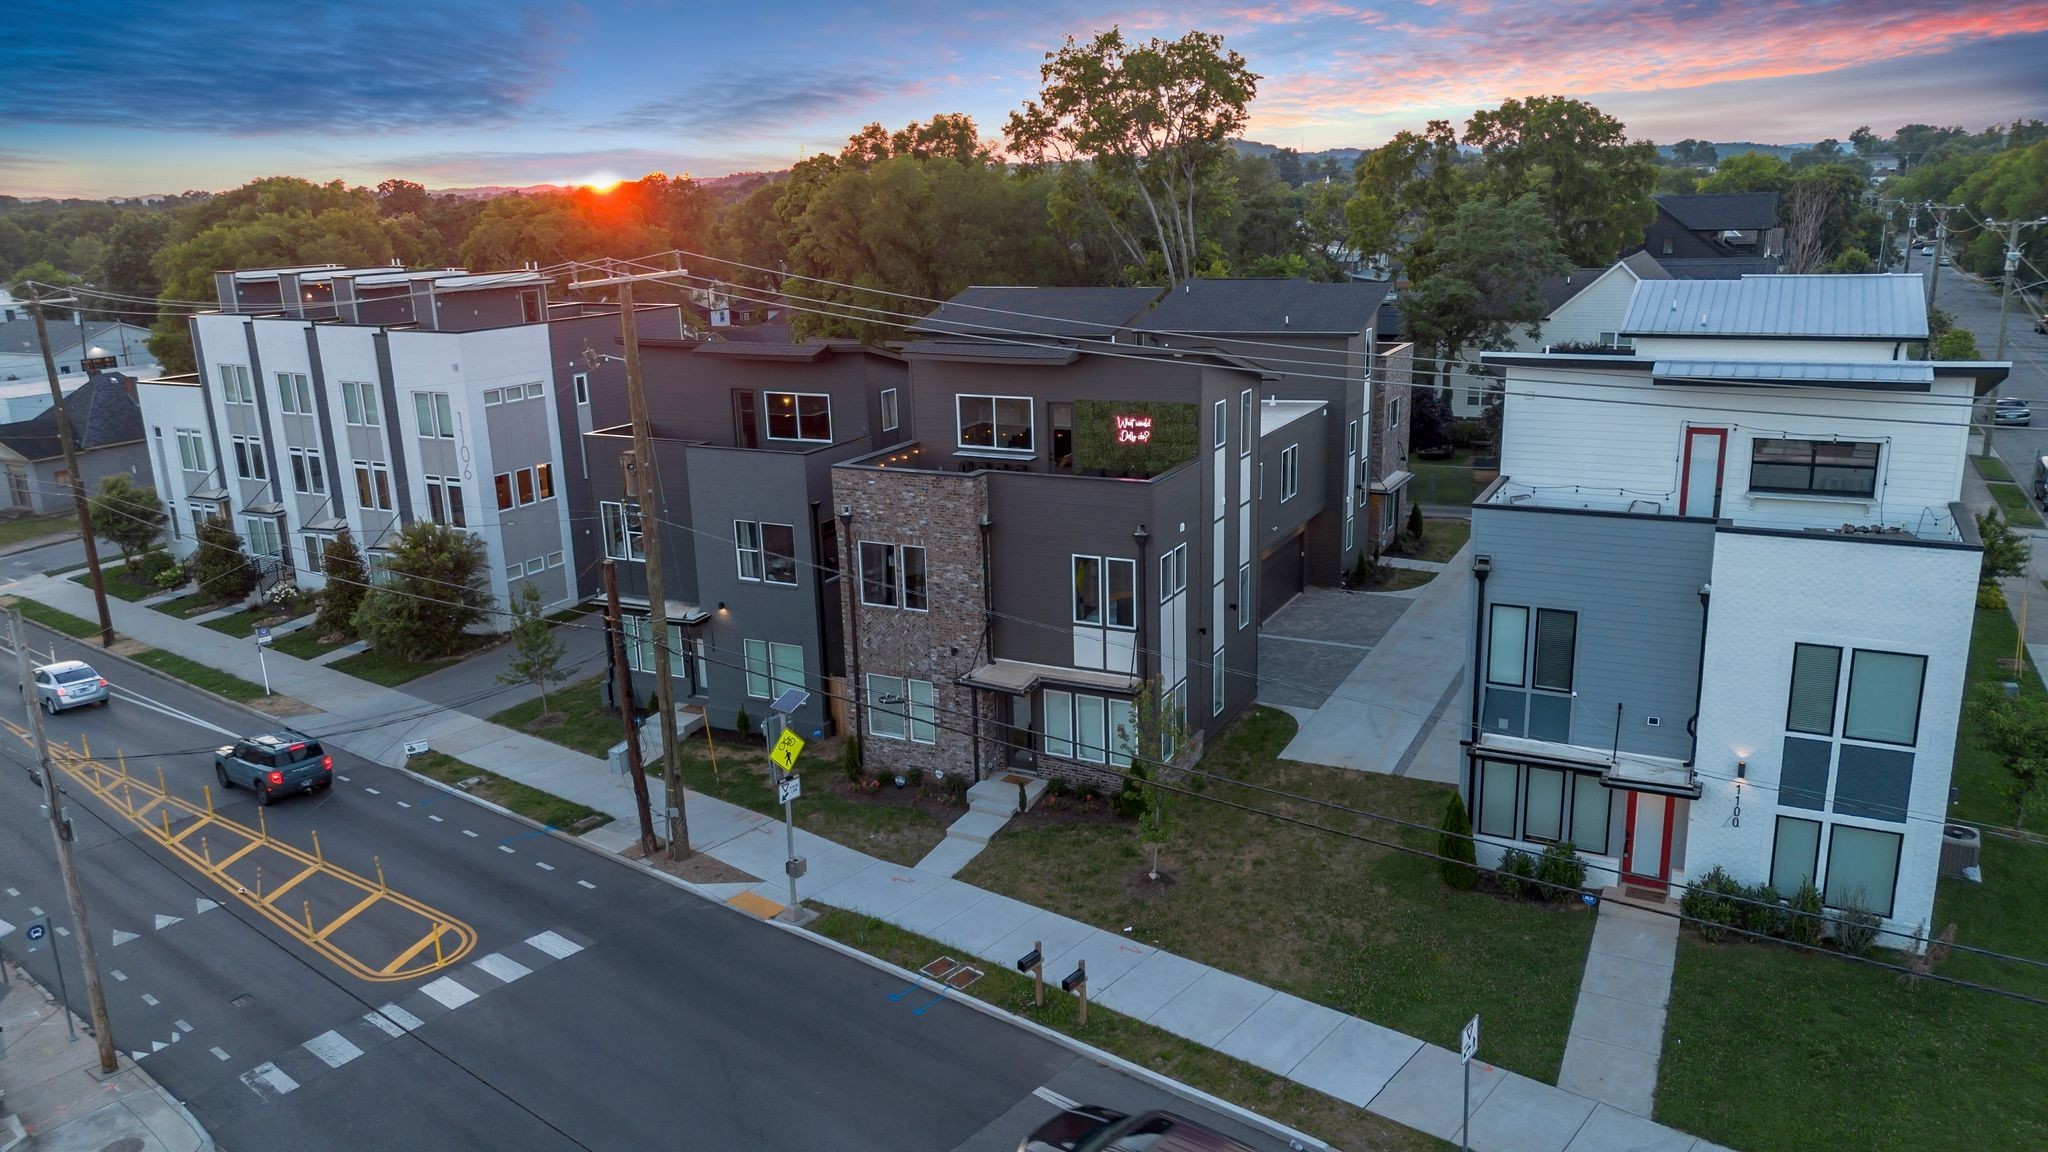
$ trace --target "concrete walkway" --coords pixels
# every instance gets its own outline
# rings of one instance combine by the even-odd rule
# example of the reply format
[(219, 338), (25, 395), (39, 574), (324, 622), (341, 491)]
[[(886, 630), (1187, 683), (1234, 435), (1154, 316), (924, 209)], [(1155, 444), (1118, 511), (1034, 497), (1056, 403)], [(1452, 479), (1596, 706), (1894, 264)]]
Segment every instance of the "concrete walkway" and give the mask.
[[(11, 961), (1, 961), (9, 968), (9, 983), (0, 986), (0, 1089), (5, 1091), (7, 1106), (29, 1140), (23, 1147), (45, 1152), (201, 1152), (215, 1146), (197, 1120), (144, 1070), (124, 1057), (113, 1075), (100, 1074), (96, 1046), (83, 1019), (70, 1018), (76, 1039), (68, 1035), (63, 1008)], [(0, 1146), (6, 1146), (15, 1134), (5, 1122), (0, 1122)], [(6, 940), (9, 947), (24, 947), (19, 935)]]
[(1017, 777), (993, 777), (971, 786), (967, 793), (970, 810), (948, 827), (946, 837), (915, 865), (917, 871), (950, 878), (983, 850), (990, 839), (1020, 811), (1019, 784), (1023, 787), (1022, 806), (1027, 811), (1047, 789), (1044, 779)]
[[(421, 699), (455, 708), (484, 719), (512, 706), (539, 698), (539, 690), (530, 684), (507, 685), (498, 680), (518, 657), (516, 646), (508, 642), (407, 683), (404, 691)], [(603, 668), (605, 637), (600, 616), (591, 612), (568, 624), (554, 626), (549, 633), (564, 646), (561, 667), (569, 671), (569, 679), (581, 679)]]
[[(797, 897), (848, 909), (931, 938), (950, 951), (1007, 966), (1040, 941), (1048, 974), (1064, 975), (1086, 959), (1092, 999), (1109, 1008), (1445, 1140), (1455, 1140), (1460, 1120), (1461, 1071), (1455, 1052), (935, 872), (892, 864), (799, 829), (795, 851), (810, 860)], [(434, 748), (523, 783), (612, 814), (617, 820), (585, 838), (614, 850), (632, 841), (633, 797), (628, 783), (595, 758), (280, 654), (269, 665), (278, 691), (323, 707), (291, 722), (352, 753), (388, 764), (402, 764), (405, 739), (428, 739)], [(1476, 1062), (1473, 1069), (1471, 1146), (1484, 1152), (1708, 1152), (1715, 1147), (1583, 1095)], [(704, 888), (763, 916), (778, 913), (789, 895), (781, 819), (692, 792), (686, 799), (691, 847), (762, 881)], [(117, 630), (153, 646), (232, 669), (246, 663), (246, 643), (127, 603), (112, 604)], [(34, 577), (6, 589), (79, 615), (90, 611), (90, 593), (76, 584)], [(648, 781), (656, 811), (665, 806), (659, 780)]]
[(1559, 1077), (1559, 1086), (1639, 1117), (1651, 1116), (1676, 953), (1679, 920), (1611, 899), (1601, 902)]
[(1409, 607), (1299, 731), (1282, 753), (1285, 758), (1324, 765), (1449, 782), (1457, 777), (1455, 725), (1439, 724), (1441, 717), (1461, 715), (1453, 705), (1470, 642), (1471, 586), (1469, 544), (1450, 560), (1438, 576), (1418, 591)]

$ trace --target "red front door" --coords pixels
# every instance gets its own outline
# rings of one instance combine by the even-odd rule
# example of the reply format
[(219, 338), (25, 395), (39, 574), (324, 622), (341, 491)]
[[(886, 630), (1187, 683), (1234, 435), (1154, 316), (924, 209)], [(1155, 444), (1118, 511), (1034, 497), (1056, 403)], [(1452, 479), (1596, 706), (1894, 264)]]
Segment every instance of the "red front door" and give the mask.
[(1682, 457), (1679, 515), (1718, 517), (1724, 471), (1728, 430), (1720, 428), (1688, 428), (1685, 432), (1684, 449)]
[(1628, 795), (1627, 824), (1622, 865), (1625, 881), (1630, 884), (1663, 892), (1668, 885), (1675, 804), (1671, 798), (1657, 794), (1630, 791)]

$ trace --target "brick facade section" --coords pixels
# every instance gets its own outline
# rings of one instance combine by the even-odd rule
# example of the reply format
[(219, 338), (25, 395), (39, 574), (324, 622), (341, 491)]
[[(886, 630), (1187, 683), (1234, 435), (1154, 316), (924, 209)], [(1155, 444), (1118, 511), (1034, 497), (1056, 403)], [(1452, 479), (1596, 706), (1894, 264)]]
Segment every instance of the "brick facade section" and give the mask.
[[(988, 507), (985, 476), (844, 466), (833, 471), (834, 508), (852, 511), (850, 524), (843, 530), (845, 579), (839, 581), (846, 624), (846, 648), (860, 706), (858, 723), (864, 761), (872, 770), (974, 772), (977, 695), (994, 697), (957, 684), (959, 678), (988, 660), (981, 520)], [(929, 612), (920, 612), (865, 605), (860, 602), (859, 543), (863, 541), (925, 547)], [(929, 680), (934, 687), (936, 742), (928, 745), (873, 735), (869, 730), (866, 678), (871, 674)], [(982, 704), (983, 760), (988, 768), (1007, 762), (998, 755), (997, 697)]]

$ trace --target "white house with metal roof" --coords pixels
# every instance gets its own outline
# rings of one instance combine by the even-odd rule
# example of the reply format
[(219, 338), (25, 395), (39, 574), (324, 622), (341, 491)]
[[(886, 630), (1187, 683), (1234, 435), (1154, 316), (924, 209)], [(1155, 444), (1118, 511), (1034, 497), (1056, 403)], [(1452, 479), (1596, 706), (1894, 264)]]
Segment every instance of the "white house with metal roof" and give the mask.
[(1506, 849), (1573, 843), (1599, 882), (1670, 899), (1716, 865), (1743, 883), (1771, 883), (1786, 898), (1810, 882), (1832, 915), (1855, 906), (1878, 914), (1887, 931), (1906, 938), (1930, 922), (1981, 551), (1974, 522), (1960, 501), (1971, 405), (2009, 366), (1904, 359), (1928, 334), (1919, 277), (1827, 275), (1639, 282), (1619, 334), (1633, 349), (1606, 355), (1547, 351), (1486, 353), (1486, 364), (1502, 376), (1506, 409), (1500, 478), (1474, 502), (1471, 552), (1476, 586), (1462, 783), (1488, 863)]

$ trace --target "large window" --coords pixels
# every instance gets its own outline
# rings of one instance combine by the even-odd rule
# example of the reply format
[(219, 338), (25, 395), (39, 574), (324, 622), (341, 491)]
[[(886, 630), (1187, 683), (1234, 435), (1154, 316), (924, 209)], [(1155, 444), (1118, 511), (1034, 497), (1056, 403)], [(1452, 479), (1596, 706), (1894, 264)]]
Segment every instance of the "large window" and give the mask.
[(291, 447), (288, 452), (295, 493), (325, 495), (327, 491), (322, 458), (317, 449)]
[(921, 546), (899, 545), (883, 542), (861, 541), (857, 547), (862, 604), (927, 612), (929, 607), (925, 549)]
[(1901, 834), (1835, 823), (1830, 829), (1824, 903), (1835, 908), (1860, 908), (1889, 918), (1894, 908), (1894, 895), (1902, 838)]
[(1612, 792), (1601, 784), (1597, 775), (1538, 765), (1484, 759), (1480, 764), (1476, 802), (1477, 831), (1483, 835), (1535, 843), (1566, 842), (1585, 852), (1605, 855), (1609, 848)]
[(743, 643), (747, 693), (750, 697), (773, 700), (789, 689), (803, 687), (803, 653), (800, 645), (745, 639)]
[(1878, 443), (1781, 439), (1758, 439), (1753, 441), (1750, 486), (1751, 491), (1845, 497), (1870, 497), (1875, 494), (1880, 447)]
[(1159, 579), (1159, 599), (1161, 604), (1166, 604), (1174, 597), (1186, 591), (1188, 579), (1188, 545), (1181, 544), (1162, 553), (1160, 558)]
[(936, 741), (936, 714), (934, 685), (926, 680), (870, 674), (866, 677), (868, 730), (871, 735), (933, 745)]
[(1857, 649), (1853, 654), (1843, 729), (1844, 738), (1909, 746), (1917, 743), (1917, 726), (1926, 662), (1925, 656)]
[(1487, 648), (1487, 679), (1489, 683), (1511, 686), (1522, 686), (1525, 682), (1528, 608), (1519, 606), (1497, 604), (1491, 606)]
[(978, 448), (1030, 453), (1034, 448), (1033, 404), (1030, 398), (978, 395), (961, 395), (956, 398), (958, 422), (958, 445), (963, 448)]
[(1576, 612), (1551, 609), (1537, 609), (1534, 662), (1532, 668), (1532, 681), (1535, 688), (1569, 693), (1573, 689)]
[(184, 470), (203, 472), (209, 469), (206, 441), (202, 433), (191, 429), (177, 429), (175, 433), (178, 444), (180, 464)]
[(1281, 486), (1280, 501), (1285, 502), (1298, 495), (1300, 472), (1298, 445), (1290, 445), (1282, 451), (1281, 464)]
[(282, 412), (286, 414), (314, 415), (308, 375), (303, 373), (279, 372), (276, 377)]
[(438, 477), (429, 475), (423, 478), (428, 500), (429, 517), (434, 523), (457, 527), (466, 527), (466, 511), (464, 507), (462, 487), (460, 480), (454, 477)]
[(379, 403), (375, 383), (342, 381), (340, 386), (343, 394), (345, 421), (348, 425), (379, 426)]
[(1833, 734), (1839, 679), (1841, 648), (1809, 644), (1795, 644), (1792, 680), (1788, 707), (1787, 728), (1792, 731), (1829, 736)]
[(268, 476), (262, 441), (256, 437), (237, 435), (230, 438), (238, 477), (245, 480), (267, 480)]
[(1772, 888), (1782, 897), (1791, 898), (1805, 885), (1812, 882), (1816, 874), (1821, 826), (1820, 822), (1787, 816), (1778, 816), (1776, 822), (1770, 881)]
[(793, 527), (789, 525), (743, 521), (734, 521), (734, 533), (739, 579), (794, 586), (797, 582)]
[(826, 394), (766, 392), (768, 436), (770, 440), (832, 442), (830, 402)]
[(1073, 557), (1073, 591), (1072, 618), (1074, 623), (1128, 630), (1136, 629), (1136, 560), (1077, 555)]
[(225, 402), (231, 404), (252, 404), (256, 401), (249, 371), (246, 366), (224, 364), (220, 366), (221, 383)]
[(450, 394), (446, 393), (416, 392), (414, 396), (416, 411), (417, 434), (423, 438), (440, 438), (453, 439), (455, 435)]
[(1130, 700), (1048, 689), (1040, 693), (1044, 717), (1043, 751), (1050, 757), (1106, 764), (1120, 768), (1131, 766), (1136, 735), (1135, 714)]
[(644, 542), (640, 509), (637, 502), (620, 502), (607, 501), (599, 503), (604, 539), (605, 556), (610, 559), (640, 561), (645, 559)]
[(283, 555), (283, 546), (278, 519), (267, 516), (252, 516), (245, 519), (247, 548), (250, 554), (261, 557), (277, 557)]

